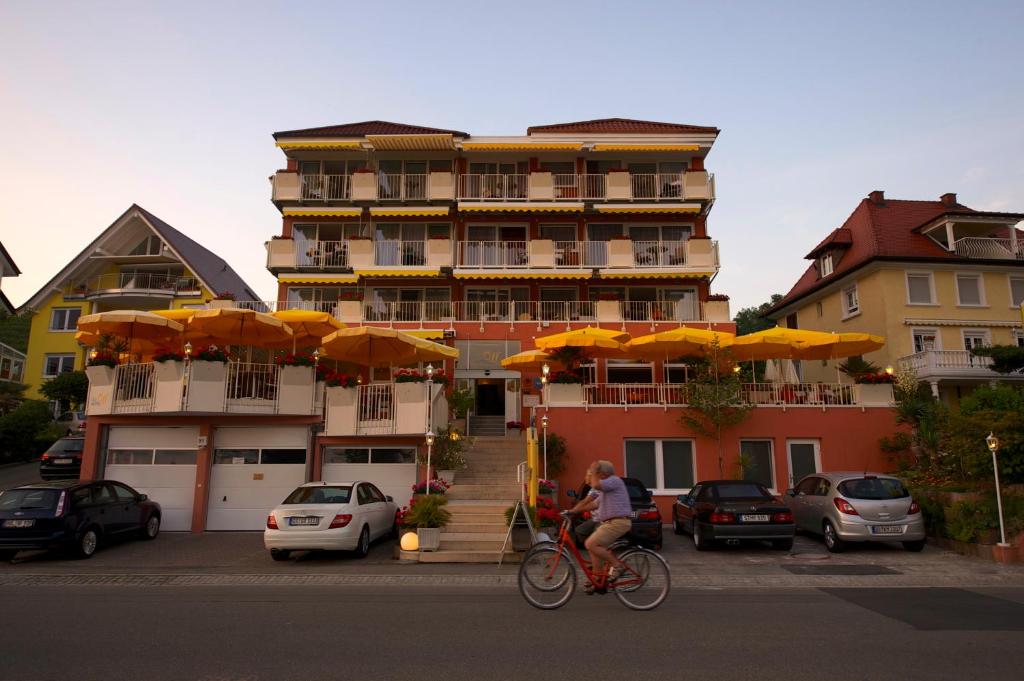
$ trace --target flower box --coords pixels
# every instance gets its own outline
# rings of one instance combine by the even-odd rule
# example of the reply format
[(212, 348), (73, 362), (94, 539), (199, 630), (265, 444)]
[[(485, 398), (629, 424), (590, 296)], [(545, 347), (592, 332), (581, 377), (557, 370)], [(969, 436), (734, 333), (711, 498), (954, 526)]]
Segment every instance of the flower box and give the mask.
[(894, 403), (893, 384), (854, 384), (854, 393), (856, 404), (860, 406), (870, 406), (891, 407)]
[(413, 434), (422, 436), (427, 419), (427, 384), (419, 382), (393, 383), (395, 434)]
[(232, 308), (236, 307), (235, 301), (227, 299), (213, 299), (208, 302), (207, 309), (223, 309)]
[(315, 370), (314, 366), (284, 365), (280, 368), (278, 383), (278, 414), (308, 415), (313, 413), (315, 377)]
[(427, 241), (426, 250), (426, 265), (430, 267), (440, 268), (447, 267), (452, 267), (453, 263), (452, 250), (452, 241), (448, 238), (439, 238), (433, 237)]
[(553, 268), (555, 264), (554, 259), (554, 244), (553, 240), (547, 239), (536, 239), (528, 242), (528, 255), (530, 267), (539, 268)]
[(634, 261), (634, 251), (632, 239), (615, 239), (607, 242), (608, 254), (608, 267), (615, 268), (632, 268), (635, 266)]
[(194, 360), (189, 363), (189, 373), (188, 390), (185, 410), (192, 412), (223, 412), (225, 408), (227, 363), (218, 361)]
[(441, 534), (441, 528), (421, 528), (416, 529), (419, 541), (419, 550), (431, 552), (436, 551), (440, 548)]
[(154, 395), (152, 412), (178, 412), (182, 410), (182, 400), (186, 365), (184, 361), (173, 360), (169, 361), (156, 362), (154, 371), (155, 375)]
[(621, 322), (623, 318), (622, 315), (622, 309), (620, 301), (616, 300), (598, 300), (595, 304), (596, 317), (598, 322)]
[(615, 170), (608, 173), (606, 177), (606, 189), (605, 194), (607, 199), (612, 200), (630, 200), (632, 197), (632, 190), (630, 178), (630, 174), (624, 170)]
[(357, 435), (357, 406), (358, 390), (340, 387), (327, 387), (325, 391), (326, 395), (325, 418), (325, 436), (346, 436)]
[(683, 198), (686, 200), (709, 200), (712, 198), (711, 193), (711, 188), (707, 171), (701, 170), (689, 170), (684, 173), (683, 180)]
[(731, 321), (730, 310), (730, 305), (729, 301), (709, 300), (704, 303), (704, 321), (722, 323), (727, 323)]
[(351, 177), (351, 199), (355, 201), (375, 201), (377, 198), (378, 185), (377, 174), (373, 171), (369, 169), (359, 169), (354, 171)]
[(363, 322), (363, 304), (361, 301), (347, 300), (340, 300), (336, 306), (334, 316), (340, 321), (344, 323), (352, 323), (357, 324)]
[(275, 237), (270, 241), (266, 243), (267, 255), (267, 268), (272, 271), (277, 270), (295, 269), (297, 263), (296, 256), (296, 245), (294, 239)]
[(686, 241), (685, 257), (685, 261), (688, 266), (710, 268), (714, 268), (716, 265), (714, 257), (714, 245), (712, 239), (700, 238), (695, 237)]
[(349, 264), (352, 269), (369, 268), (374, 266), (375, 256), (374, 242), (368, 238), (361, 238), (347, 240)]
[(546, 388), (545, 404), (551, 406), (582, 406), (584, 403), (584, 388), (583, 384), (562, 383), (560, 384), (548, 384)]
[(454, 174), (449, 171), (431, 171), (428, 176), (427, 195), (428, 200), (433, 201), (451, 201), (455, 199), (455, 189)]
[(271, 177), (272, 187), (272, 198), (276, 201), (299, 201), (301, 198), (299, 174), (293, 171), (283, 170), (279, 170)]
[(99, 415), (112, 413), (114, 390), (114, 379), (115, 367), (100, 365), (86, 366), (85, 370), (89, 383), (87, 401), (87, 415)]
[(549, 201), (554, 200), (553, 177), (551, 172), (543, 171), (534, 171), (529, 174), (528, 179), (528, 195), (530, 200), (541, 201)]

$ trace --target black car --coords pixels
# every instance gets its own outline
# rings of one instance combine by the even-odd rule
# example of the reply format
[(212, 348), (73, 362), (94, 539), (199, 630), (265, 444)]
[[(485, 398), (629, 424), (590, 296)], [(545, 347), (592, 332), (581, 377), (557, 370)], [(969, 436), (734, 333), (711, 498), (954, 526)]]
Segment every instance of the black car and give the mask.
[[(634, 543), (660, 551), (663, 541), (661, 516), (650, 491), (640, 480), (626, 477), (623, 481), (628, 491), (632, 508), (631, 515), (631, 529), (625, 538)], [(587, 519), (575, 515), (573, 519), (574, 529), (578, 538), (585, 537), (593, 531), (592, 523)], [(583, 499), (590, 491), (590, 486), (584, 483), (578, 491), (569, 490), (569, 497)]]
[(80, 475), (84, 445), (84, 437), (64, 437), (59, 439), (42, 455), (40, 465), (40, 475), (43, 480), (78, 479)]
[(65, 481), (36, 483), (0, 492), (0, 560), (11, 560), (19, 550), (63, 549), (80, 558), (90, 558), (101, 542), (116, 536), (138, 535), (145, 539), (155, 539), (160, 529), (161, 510), (158, 504), (124, 484), (112, 481)]
[(707, 550), (715, 541), (724, 540), (730, 543), (746, 540), (768, 540), (776, 550), (788, 550), (792, 548), (795, 531), (794, 517), (787, 506), (775, 498), (767, 488), (757, 482), (737, 480), (714, 480), (697, 483), (687, 495), (679, 495), (673, 506), (673, 528), (676, 534), (691, 533), (697, 550)]

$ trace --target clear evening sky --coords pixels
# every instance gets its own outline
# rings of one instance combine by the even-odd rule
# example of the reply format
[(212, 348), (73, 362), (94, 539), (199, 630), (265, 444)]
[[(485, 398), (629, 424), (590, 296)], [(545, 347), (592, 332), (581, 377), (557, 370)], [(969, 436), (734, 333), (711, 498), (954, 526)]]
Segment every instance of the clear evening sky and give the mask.
[(786, 291), (806, 265), (803, 256), (874, 188), (893, 198), (932, 199), (949, 190), (977, 209), (1024, 211), (1024, 3), (1018, 2), (542, 2), (168, 2), (0, 2), (0, 159), (0, 237), (24, 273), (2, 282), (13, 303), (20, 305), (134, 201), (221, 255), (267, 300), (275, 297), (274, 279), (266, 272), (263, 242), (280, 229), (279, 215), (270, 203), (267, 177), (284, 163), (269, 134), (277, 130), (377, 119), (464, 130), (474, 134), (524, 134), (528, 125), (616, 116), (717, 126), (723, 131), (706, 164), (717, 177), (718, 198), (708, 228), (721, 242), (723, 268), (712, 290), (731, 294), (734, 311)]

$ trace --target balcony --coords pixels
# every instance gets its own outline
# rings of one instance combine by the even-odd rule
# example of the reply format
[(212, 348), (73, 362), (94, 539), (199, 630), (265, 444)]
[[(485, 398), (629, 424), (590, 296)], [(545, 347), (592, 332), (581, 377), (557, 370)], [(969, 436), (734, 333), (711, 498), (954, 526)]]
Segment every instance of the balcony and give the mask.
[[(748, 383), (742, 385), (742, 396), (747, 403), (756, 407), (813, 407), (817, 408), (840, 407), (890, 407), (893, 402), (892, 386), (887, 384), (871, 385), (858, 385), (834, 383)], [(545, 389), (545, 404), (553, 407), (620, 408), (626, 410), (639, 407), (656, 408), (682, 407), (687, 405), (687, 385), (675, 383), (595, 383), (591, 384), (550, 384)]]
[(331, 436), (380, 435), (406, 435), (422, 437), (428, 428), (428, 414), (430, 428), (438, 432), (446, 426), (448, 418), (448, 409), (443, 386), (437, 384), (417, 383), (380, 383), (347, 388), (335, 387), (327, 389), (325, 435)]
[(1024, 375), (1016, 374), (1000, 374), (991, 369), (992, 360), (988, 357), (977, 356), (966, 350), (949, 351), (927, 350), (903, 357), (898, 360), (898, 367), (904, 371), (913, 371), (920, 380), (935, 382), (942, 380), (990, 381), (995, 380), (1024, 380)]
[(352, 268), (358, 270), (377, 268), (412, 267), (424, 267), (436, 274), (436, 269), (453, 266), (452, 243), (450, 239), (431, 239), (426, 241), (376, 240), (363, 238), (340, 241), (302, 241), (290, 239), (276, 238), (266, 243), (267, 253), (267, 268), (275, 273), (290, 270), (334, 270)]
[(201, 286), (198, 280), (192, 277), (141, 272), (119, 272), (100, 275), (91, 279), (84, 283), (70, 284), (64, 290), (64, 299), (120, 298), (136, 298), (143, 297), (171, 299), (177, 296), (192, 297), (201, 295)]
[(1024, 260), (1024, 241), (1006, 238), (976, 237), (964, 237), (954, 241), (954, 252), (958, 257), (992, 260), (1015, 260), (1020, 261)]
[(693, 239), (682, 241), (636, 241), (629, 239), (615, 239), (608, 241), (553, 241), (542, 238), (529, 241), (464, 241), (459, 243), (455, 264), (456, 268), (468, 270), (491, 269), (503, 270), (538, 269), (670, 269), (674, 272), (691, 268), (700, 273), (719, 270), (718, 242), (706, 239)]
[(446, 171), (421, 174), (358, 172), (351, 175), (313, 175), (301, 174), (291, 171), (280, 171), (271, 177), (272, 199), (279, 202), (298, 202), (310, 204), (361, 201), (403, 202), (416, 201), (451, 201), (455, 199), (455, 183), (453, 174)]
[(22, 383), (24, 376), (24, 370), (26, 355), (19, 351), (3, 343), (0, 343), (0, 381), (7, 381), (17, 383)]
[(216, 413), (311, 415), (318, 413), (322, 403), (312, 368), (241, 362), (225, 363), (200, 361), (170, 362), (121, 364), (115, 367), (91, 366), (86, 369), (89, 380), (87, 415), (130, 414)]

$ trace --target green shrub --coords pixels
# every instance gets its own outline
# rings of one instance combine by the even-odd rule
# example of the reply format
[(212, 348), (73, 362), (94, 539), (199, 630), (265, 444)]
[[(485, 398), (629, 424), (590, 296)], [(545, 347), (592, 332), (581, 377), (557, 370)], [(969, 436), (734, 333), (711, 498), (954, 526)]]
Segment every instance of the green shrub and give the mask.
[[(565, 438), (549, 430), (546, 437), (547, 445), (546, 453), (547, 467), (547, 473), (549, 478), (553, 478), (564, 472), (567, 447)], [(538, 452), (543, 463), (545, 454), (544, 445), (542, 441)]]
[(946, 525), (945, 507), (938, 500), (914, 492), (913, 497), (918, 503), (921, 509), (926, 528), (926, 531), (929, 535), (939, 537), (946, 537), (948, 531)]
[(995, 504), (989, 505), (985, 499), (981, 501), (962, 501), (954, 503), (950, 508), (949, 518), (947, 524), (949, 536), (957, 541), (974, 542), (984, 533), (998, 527), (998, 521), (995, 511)]
[(451, 514), (444, 506), (448, 504), (447, 498), (442, 495), (431, 494), (433, 495), (416, 495), (410, 501), (410, 507), (403, 517), (403, 524), (408, 527), (419, 528), (442, 528), (450, 521)]
[(12, 461), (27, 460), (38, 456), (48, 448), (60, 435), (53, 425), (53, 416), (50, 406), (45, 402), (37, 400), (25, 400), (16, 409), (0, 417), (0, 461)]

